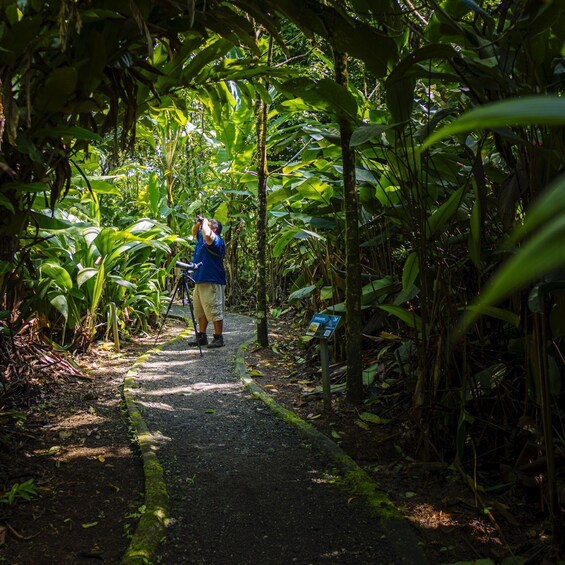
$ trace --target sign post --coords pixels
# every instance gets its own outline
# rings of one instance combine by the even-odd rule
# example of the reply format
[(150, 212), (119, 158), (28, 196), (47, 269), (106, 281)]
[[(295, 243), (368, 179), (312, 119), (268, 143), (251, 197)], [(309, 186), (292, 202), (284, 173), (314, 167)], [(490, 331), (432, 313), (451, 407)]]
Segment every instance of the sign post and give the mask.
[(322, 374), (322, 386), (324, 411), (331, 411), (331, 389), (329, 369), (329, 357), (328, 340), (336, 329), (342, 316), (321, 314), (315, 314), (310, 321), (306, 334), (308, 336), (316, 337), (320, 339), (320, 351)]

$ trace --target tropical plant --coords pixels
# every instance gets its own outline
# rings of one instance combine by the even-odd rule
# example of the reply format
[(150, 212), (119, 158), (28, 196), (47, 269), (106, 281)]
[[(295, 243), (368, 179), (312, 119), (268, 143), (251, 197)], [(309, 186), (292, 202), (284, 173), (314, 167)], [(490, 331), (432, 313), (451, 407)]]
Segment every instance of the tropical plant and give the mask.
[(0, 496), (0, 503), (10, 505), (15, 504), (18, 499), (28, 501), (37, 494), (36, 487), (33, 479), (30, 479), (21, 483), (14, 483), (11, 488)]
[(160, 310), (160, 297), (166, 272), (164, 259), (169, 253), (169, 244), (180, 239), (171, 235), (166, 226), (149, 219), (141, 219), (124, 230), (75, 223), (77, 219), (61, 211), (53, 218), (42, 216), (44, 225), (33, 237), (34, 244), (29, 255), (30, 267), (27, 285), (33, 292), (33, 298), (26, 302), (26, 308), (38, 313), (46, 329), (63, 344), (67, 341), (66, 331), (71, 331), (70, 340), (79, 348), (86, 349), (106, 324), (101, 316), (111, 304), (122, 328), (131, 331), (147, 328), (148, 323), (158, 317)]

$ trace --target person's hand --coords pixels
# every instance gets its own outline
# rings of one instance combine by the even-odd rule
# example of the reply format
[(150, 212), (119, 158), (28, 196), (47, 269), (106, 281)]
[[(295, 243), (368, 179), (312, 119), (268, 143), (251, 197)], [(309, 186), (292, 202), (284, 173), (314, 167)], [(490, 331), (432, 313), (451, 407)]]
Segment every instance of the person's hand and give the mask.
[(202, 223), (202, 222), (204, 219), (201, 215), (197, 215), (196, 218), (196, 223)]

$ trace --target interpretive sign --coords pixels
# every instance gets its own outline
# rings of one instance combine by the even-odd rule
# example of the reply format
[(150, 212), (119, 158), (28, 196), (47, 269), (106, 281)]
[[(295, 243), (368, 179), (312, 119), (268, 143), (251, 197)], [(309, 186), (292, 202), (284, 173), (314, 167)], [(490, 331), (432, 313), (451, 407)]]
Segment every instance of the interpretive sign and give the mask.
[(314, 314), (310, 322), (305, 335), (328, 339), (330, 337), (337, 327), (341, 319), (341, 316), (336, 315)]
[(342, 316), (336, 315), (314, 314), (307, 328), (306, 335), (320, 338), (320, 352), (322, 371), (322, 386), (324, 410), (331, 411), (331, 391), (330, 378), (329, 359), (328, 338), (332, 335), (339, 324)]

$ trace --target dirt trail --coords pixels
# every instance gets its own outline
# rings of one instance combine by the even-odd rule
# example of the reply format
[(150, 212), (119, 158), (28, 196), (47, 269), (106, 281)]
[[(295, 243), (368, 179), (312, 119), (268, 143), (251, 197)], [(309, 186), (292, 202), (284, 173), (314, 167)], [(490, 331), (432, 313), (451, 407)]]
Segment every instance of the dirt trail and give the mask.
[(334, 461), (303, 440), (293, 427), (281, 421), (262, 403), (249, 394), (234, 371), (235, 357), (239, 347), (253, 337), (255, 328), (253, 319), (231, 314), (226, 321), (225, 348), (199, 351), (187, 347), (187, 338), (172, 343), (140, 365), (136, 380), (135, 401), (157, 446), (157, 456), (163, 468), (170, 504), (167, 538), (156, 561), (163, 563), (258, 565), (297, 564), (385, 564), (413, 562), (414, 557), (399, 549), (404, 544), (390, 541), (390, 532), (368, 508), (362, 497), (352, 495), (337, 487)]

